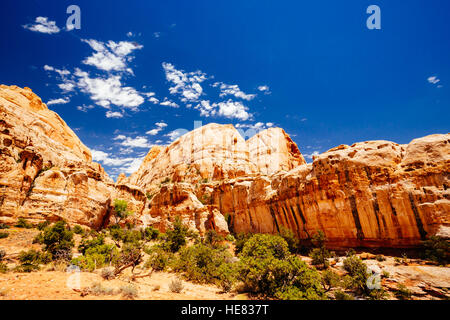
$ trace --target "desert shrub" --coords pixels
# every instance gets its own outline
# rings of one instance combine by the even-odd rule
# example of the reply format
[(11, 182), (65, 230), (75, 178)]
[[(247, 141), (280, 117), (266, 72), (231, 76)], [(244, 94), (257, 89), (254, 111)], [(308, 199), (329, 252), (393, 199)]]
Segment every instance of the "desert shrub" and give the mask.
[(129, 285), (125, 285), (120, 288), (120, 292), (124, 298), (129, 299), (135, 299), (138, 295), (138, 290), (136, 286), (131, 284), (127, 284)]
[(186, 245), (186, 238), (188, 234), (188, 228), (182, 223), (181, 219), (177, 216), (175, 220), (171, 229), (167, 230), (165, 240), (165, 247), (169, 250), (173, 252), (178, 252), (182, 246)]
[(73, 232), (69, 230), (65, 222), (66, 221), (59, 221), (54, 224), (46, 227), (37, 238), (39, 238), (40, 243), (44, 244), (44, 250), (48, 252), (52, 255), (52, 260), (70, 260), (72, 255), (72, 247), (74, 246), (73, 237)]
[(339, 290), (335, 292), (334, 291), (334, 296), (335, 300), (354, 300), (354, 297), (340, 290)]
[[(232, 277), (228, 274), (232, 270), (220, 266), (223, 264), (231, 263), (231, 255), (226, 251), (223, 248), (215, 249), (209, 246), (200, 243), (189, 247), (185, 247), (180, 250), (179, 255), (173, 266), (174, 270), (179, 272), (183, 272), (188, 279), (196, 282), (205, 283), (215, 283), (220, 284), (220, 282), (232, 281)], [(225, 275), (220, 272), (228, 272)]]
[(154, 240), (158, 239), (160, 233), (159, 230), (150, 226), (144, 229), (144, 233), (146, 240)]
[(113, 288), (107, 287), (106, 287), (102, 284), (98, 282), (96, 282), (89, 288), (89, 292), (94, 295), (98, 296), (105, 295), (113, 295), (115, 294), (115, 290)]
[(8, 270), (8, 268), (6, 264), (2, 262), (0, 262), (0, 273), (6, 273)]
[(235, 246), (235, 254), (239, 254), (242, 250), (245, 244), (245, 243), (254, 235), (250, 233), (244, 234), (246, 233), (240, 233), (236, 235)]
[(169, 285), (169, 288), (171, 292), (177, 293), (181, 293), (181, 292), (184, 288), (182, 281), (179, 279), (173, 279)]
[(382, 277), (385, 278), (389, 278), (390, 276), (389, 272), (385, 270), (383, 270), (382, 273)]
[(107, 268), (103, 268), (101, 272), (101, 277), (106, 280), (110, 280), (114, 278), (115, 277), (114, 273), (114, 269), (110, 267), (105, 267)]
[(9, 225), (2, 223), (0, 223), (0, 229), (8, 229), (11, 227)]
[(102, 235), (90, 240), (83, 240), (78, 249), (83, 255), (79, 257), (72, 260), (72, 264), (79, 266), (82, 270), (86, 270), (91, 272), (98, 268), (102, 268), (106, 265), (111, 264), (118, 254), (117, 248), (113, 245), (105, 244), (104, 240)]
[(403, 284), (399, 284), (398, 283), (397, 288), (395, 291), (395, 296), (400, 300), (407, 300), (411, 299), (412, 294), (410, 290), (404, 285)]
[(335, 272), (331, 270), (327, 270), (322, 273), (322, 285), (325, 291), (327, 292), (336, 287), (340, 284), (340, 276)]
[(373, 289), (368, 291), (367, 296), (370, 300), (386, 300), (388, 297), (388, 293), (382, 288), (378, 289)]
[(344, 268), (348, 273), (352, 279), (352, 286), (357, 289), (362, 290), (366, 290), (366, 285), (369, 275), (367, 271), (367, 266), (360, 258), (355, 255), (349, 255), (344, 261)]
[(2, 261), (6, 255), (6, 251), (0, 249), (0, 261)]
[(245, 244), (242, 250), (241, 255), (246, 258), (263, 259), (267, 258), (284, 259), (289, 256), (289, 251), (288, 246), (286, 242), (282, 237), (266, 234), (256, 234), (249, 239)]
[(46, 227), (50, 225), (50, 222), (46, 220), (47, 221), (45, 221), (38, 223), (37, 228), (37, 229), (41, 231), (45, 229)]
[(321, 285), (321, 278), (317, 270), (308, 267), (306, 263), (302, 261), (297, 257), (289, 253), (288, 245), (282, 237), (278, 236), (257, 234), (250, 238), (244, 246), (240, 255), (240, 259), (238, 273), (238, 277), (249, 291), (267, 296), (274, 296), (280, 299), (322, 299), (325, 297), (323, 289)]
[(436, 236), (432, 236), (422, 243), (424, 248), (424, 259), (432, 261), (439, 263), (437, 264), (445, 265), (450, 263), (450, 242), (442, 237)]
[(156, 271), (162, 271), (166, 270), (173, 258), (173, 254), (162, 249), (161, 247), (157, 246), (153, 246), (150, 250), (146, 250), (146, 253), (150, 255), (150, 256), (146, 262), (145, 265), (146, 268), (151, 268)]
[(84, 233), (84, 229), (79, 225), (75, 225), (73, 228), (73, 232), (76, 234), (83, 235)]
[(49, 253), (42, 253), (42, 252), (31, 249), (32, 250), (24, 251), (20, 252), (19, 255), (18, 260), (19, 260), (21, 264), (17, 269), (18, 271), (23, 272), (31, 272), (37, 270), (39, 270), (39, 265), (48, 263), (51, 261), (51, 257)]
[(379, 262), (382, 262), (386, 260), (386, 258), (382, 255), (376, 255), (375, 259)]
[(8, 232), (0, 232), (0, 239), (6, 238), (10, 235), (9, 234)]
[(326, 249), (325, 244), (327, 240), (325, 235), (322, 230), (319, 230), (312, 238), (311, 240), (312, 244), (316, 247), (310, 252), (310, 256), (312, 259), (312, 264), (318, 267), (323, 268), (327, 268), (329, 267), (329, 263), (328, 259), (332, 257), (333, 255)]
[(19, 218), (15, 226), (16, 227), (20, 228), (24, 228), (28, 229), (33, 228), (33, 225), (30, 223), (26, 221), (27, 220), (23, 218)]
[(112, 239), (119, 246), (120, 241), (121, 242), (126, 243), (134, 243), (136, 244), (143, 240), (145, 233), (138, 230), (133, 230), (121, 228), (120, 229), (119, 225), (114, 225), (109, 228), (109, 232)]
[(235, 237), (231, 234), (228, 234), (225, 238), (226, 241), (232, 242), (236, 241)]
[(228, 292), (232, 289), (234, 284), (236, 281), (238, 276), (237, 271), (238, 273), (237, 264), (235, 263), (223, 263), (218, 266), (217, 271), (217, 279), (216, 284), (220, 286), (224, 292)]
[(290, 229), (286, 228), (282, 226), (279, 235), (287, 242), (289, 250), (292, 253), (298, 253), (300, 250), (300, 240), (295, 236), (294, 232)]
[(213, 247), (213, 248), (217, 248), (221, 246), (221, 244), (224, 240), (224, 237), (220, 235), (214, 230), (211, 229), (206, 232), (204, 242), (205, 240), (205, 243)]

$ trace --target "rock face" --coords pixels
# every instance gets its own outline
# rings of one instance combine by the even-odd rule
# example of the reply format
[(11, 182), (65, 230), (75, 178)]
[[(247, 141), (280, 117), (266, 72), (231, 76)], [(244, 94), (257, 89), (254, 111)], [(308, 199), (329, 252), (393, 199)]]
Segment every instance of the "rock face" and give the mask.
[(247, 141), (243, 141), (231, 126), (210, 124), (185, 135), (166, 148), (152, 149), (140, 169), (124, 182), (135, 185), (149, 196), (141, 210), (141, 219), (144, 224), (154, 224), (163, 230), (177, 214), (199, 230), (204, 230), (205, 221), (211, 221), (212, 213), (221, 224), (226, 220), (229, 228), (236, 232), (252, 232), (277, 233), (284, 227), (292, 230), (299, 238), (307, 240), (320, 229), (324, 231), (331, 247), (407, 247), (416, 246), (429, 235), (450, 236), (450, 199), (449, 195), (450, 135), (434, 135), (414, 140), (408, 146), (386, 141), (371, 141), (336, 147), (316, 157), (312, 164), (306, 164), (294, 142), (280, 129), (264, 130)]
[(63, 218), (71, 222), (83, 224), (96, 228), (100, 227), (109, 208), (113, 181), (108, 176), (100, 165), (91, 161), (92, 159), (90, 150), (84, 146), (75, 134), (57, 114), (53, 112), (28, 88), (0, 85), (0, 222), (11, 223), (21, 216), (32, 221), (53, 220)]
[(439, 235), (450, 239), (450, 134), (433, 135), (414, 140), (408, 146), (386, 141), (371, 141), (339, 146), (315, 157), (311, 164), (306, 163), (297, 146), (281, 128), (266, 129), (245, 141), (232, 125), (209, 124), (184, 135), (167, 147), (156, 146), (151, 149), (138, 170), (129, 177), (121, 174), (115, 184), (97, 163), (92, 162), (90, 152), (57, 114), (51, 111), (27, 88), (0, 86), (0, 222), (12, 223), (20, 216), (36, 221), (63, 218), (71, 222), (99, 228), (107, 224), (113, 210), (111, 204), (114, 199), (128, 200), (128, 210), (135, 212), (135, 221), (143, 226), (152, 225), (163, 231), (169, 227), (176, 216), (180, 216), (185, 223), (202, 234), (210, 228), (224, 235), (231, 231), (246, 232), (279, 233), (283, 228), (289, 228), (301, 239), (307, 240), (319, 230), (324, 231), (331, 247), (415, 247), (429, 235)]

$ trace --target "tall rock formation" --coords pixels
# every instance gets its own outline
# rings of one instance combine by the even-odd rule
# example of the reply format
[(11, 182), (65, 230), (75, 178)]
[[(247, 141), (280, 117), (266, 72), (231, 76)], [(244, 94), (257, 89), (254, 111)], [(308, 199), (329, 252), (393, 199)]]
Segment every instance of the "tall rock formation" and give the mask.
[(113, 210), (112, 203), (114, 199), (126, 199), (135, 219), (142, 226), (152, 225), (164, 231), (170, 226), (176, 216), (180, 216), (186, 224), (202, 233), (211, 228), (224, 235), (231, 231), (277, 233), (288, 227), (301, 239), (308, 240), (319, 230), (324, 230), (331, 247), (415, 247), (429, 235), (438, 235), (450, 238), (450, 134), (437, 134), (414, 140), (406, 146), (387, 141), (371, 141), (339, 146), (315, 157), (312, 163), (307, 164), (296, 145), (281, 128), (273, 128), (262, 131), (245, 141), (232, 125), (209, 124), (184, 135), (168, 146), (155, 146), (149, 152), (138, 170), (129, 177), (121, 174), (115, 184), (100, 165), (91, 161), (91, 153), (57, 114), (49, 110), (29, 88), (0, 86), (0, 222), (12, 223), (22, 216), (33, 221), (62, 219), (96, 228), (106, 225)]
[(0, 222), (11, 223), (21, 216), (32, 221), (53, 220), (63, 218), (71, 222), (83, 224), (96, 228), (100, 227), (109, 208), (112, 181), (99, 164), (92, 162), (91, 152), (57, 114), (49, 109), (30, 89), (0, 85)]

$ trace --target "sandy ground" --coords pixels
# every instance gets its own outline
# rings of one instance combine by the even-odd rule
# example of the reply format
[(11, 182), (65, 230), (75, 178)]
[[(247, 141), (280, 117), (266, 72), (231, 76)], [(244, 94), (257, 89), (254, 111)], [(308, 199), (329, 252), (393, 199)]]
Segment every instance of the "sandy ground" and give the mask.
[[(179, 293), (172, 292), (169, 287), (170, 283), (176, 279), (180, 279), (180, 275), (166, 272), (155, 272), (149, 277), (141, 278), (131, 281), (131, 274), (129, 269), (114, 280), (104, 280), (100, 275), (100, 269), (93, 272), (67, 272), (65, 266), (55, 266), (50, 265), (42, 267), (41, 271), (29, 273), (19, 273), (10, 271), (4, 274), (0, 273), (0, 299), (14, 300), (41, 299), (49, 300), (102, 299), (126, 299), (119, 290), (123, 287), (133, 285), (138, 290), (135, 299), (166, 300), (223, 300), (236, 300), (249, 298), (246, 294), (228, 293), (222, 293), (220, 288), (212, 285), (200, 285), (183, 280), (183, 290)], [(359, 256), (367, 255), (364, 261), (371, 270), (380, 274), (384, 271), (389, 273), (389, 277), (382, 280), (383, 287), (391, 292), (391, 299), (399, 283), (407, 286), (413, 293), (413, 299), (450, 299), (450, 268), (428, 265), (424, 261), (409, 259), (407, 265), (397, 263), (393, 256), (385, 256), (386, 260), (381, 262), (375, 260), (373, 255), (363, 253)], [(35, 229), (27, 229), (12, 228), (5, 230), (10, 234), (8, 238), (0, 239), (0, 249), (5, 250), (7, 254), (6, 264), (12, 269), (17, 262), (15, 258), (22, 250), (35, 249), (40, 249), (40, 244), (32, 244), (33, 239), (40, 232)], [(332, 263), (332, 269), (342, 274), (344, 273), (343, 264), (344, 257), (340, 257), (338, 263)], [(99, 295), (88, 289), (99, 283), (104, 290)], [(311, 259), (301, 255), (301, 259), (309, 263)], [(80, 236), (76, 235), (75, 240), (77, 245), (80, 240)]]

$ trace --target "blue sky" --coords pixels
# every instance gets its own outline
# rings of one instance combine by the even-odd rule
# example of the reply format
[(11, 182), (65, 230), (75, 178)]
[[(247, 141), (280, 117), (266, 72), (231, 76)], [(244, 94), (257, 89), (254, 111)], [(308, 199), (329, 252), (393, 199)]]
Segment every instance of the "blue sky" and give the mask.
[[(405, 143), (428, 134), (449, 132), (450, 80), (450, 2), (446, 0), (332, 1), (181, 1), (130, 0), (126, 1), (22, 1), (2, 0), (0, 26), (0, 83), (29, 87), (60, 115), (93, 152), (94, 158), (115, 178), (119, 172), (133, 173), (152, 144), (169, 144), (179, 133), (178, 128), (193, 130), (194, 121), (224, 123), (231, 123), (245, 131), (250, 128), (259, 129), (275, 126), (284, 128), (299, 146), (308, 162), (314, 152), (323, 152), (337, 145), (379, 139)], [(81, 29), (66, 30), (67, 6), (77, 4), (81, 10)], [(366, 8), (373, 3), (381, 8), (381, 30), (368, 30)]]

